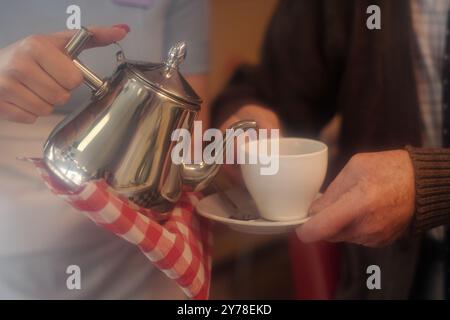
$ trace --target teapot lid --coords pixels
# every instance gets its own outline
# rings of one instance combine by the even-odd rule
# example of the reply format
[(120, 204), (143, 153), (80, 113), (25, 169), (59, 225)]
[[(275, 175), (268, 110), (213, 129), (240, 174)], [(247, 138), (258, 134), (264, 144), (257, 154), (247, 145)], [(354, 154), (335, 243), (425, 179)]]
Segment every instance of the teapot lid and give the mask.
[(171, 97), (184, 103), (199, 107), (202, 102), (201, 98), (196, 93), (179, 71), (178, 67), (185, 58), (186, 56), (186, 45), (183, 41), (173, 46), (169, 51), (167, 59), (164, 63), (149, 63), (132, 61), (126, 60), (125, 63), (130, 69), (134, 73), (140, 78), (156, 89)]

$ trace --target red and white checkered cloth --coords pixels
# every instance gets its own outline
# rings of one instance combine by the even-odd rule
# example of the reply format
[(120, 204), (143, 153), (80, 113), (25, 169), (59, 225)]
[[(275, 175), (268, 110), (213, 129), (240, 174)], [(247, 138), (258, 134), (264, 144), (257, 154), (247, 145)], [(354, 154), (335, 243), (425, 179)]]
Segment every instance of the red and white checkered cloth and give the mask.
[(98, 225), (114, 233), (120, 237), (138, 246), (146, 257), (158, 268), (177, 283), (189, 298), (198, 299), (207, 299), (209, 294), (211, 265), (210, 247), (211, 239), (207, 222), (194, 214), (195, 205), (201, 196), (197, 193), (184, 193), (167, 220), (163, 222), (157, 222), (157, 216), (151, 210), (139, 207), (125, 199), (118, 198), (104, 180), (91, 181), (75, 192), (69, 191), (55, 179), (41, 159), (27, 159), (33, 163), (52, 192), (63, 199), (75, 208), (83, 212)]

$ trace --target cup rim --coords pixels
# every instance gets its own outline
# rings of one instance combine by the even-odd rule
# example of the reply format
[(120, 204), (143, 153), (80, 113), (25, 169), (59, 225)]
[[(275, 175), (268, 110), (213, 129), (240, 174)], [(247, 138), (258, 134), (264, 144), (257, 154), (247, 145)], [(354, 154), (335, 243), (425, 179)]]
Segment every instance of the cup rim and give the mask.
[[(298, 158), (311, 157), (319, 155), (328, 151), (328, 147), (323, 141), (308, 138), (286, 137), (280, 137), (279, 140), (292, 140), (310, 142), (320, 145), (321, 149), (317, 151), (307, 153), (299, 154), (274, 155), (270, 155), (271, 157), (286, 158)], [(250, 141), (247, 141), (239, 147), (242, 148), (240, 149), (244, 148), (244, 153), (245, 151), (246, 155), (250, 152), (249, 148), (246, 148), (246, 145), (253, 143), (257, 143), (260, 141), (265, 141), (272, 140), (272, 138), (265, 138), (263, 139), (258, 139)]]

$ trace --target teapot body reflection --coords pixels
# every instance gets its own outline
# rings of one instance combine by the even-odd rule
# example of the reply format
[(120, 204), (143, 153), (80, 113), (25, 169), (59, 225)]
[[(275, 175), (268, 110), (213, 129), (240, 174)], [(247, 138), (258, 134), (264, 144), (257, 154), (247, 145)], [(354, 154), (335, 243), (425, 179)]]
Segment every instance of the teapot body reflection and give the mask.
[[(171, 49), (165, 63), (148, 63), (125, 60), (122, 51), (117, 54), (118, 66), (113, 75), (106, 80), (101, 80), (90, 70), (79, 62), (76, 58), (92, 34), (82, 27), (66, 45), (66, 51), (83, 74), (85, 83), (94, 91), (90, 102), (84, 109), (75, 112), (67, 117), (53, 130), (44, 146), (44, 160), (51, 171), (69, 188), (76, 189), (88, 181), (96, 179), (104, 179), (115, 191), (141, 206), (153, 209), (162, 213), (169, 211), (180, 197), (183, 189), (200, 190), (207, 186), (218, 172), (219, 164), (174, 164), (171, 159), (171, 152), (176, 142), (171, 141), (171, 135), (177, 128), (191, 130), (201, 105), (201, 100), (179, 72), (178, 67), (186, 55), (185, 43), (178, 44)], [(237, 129), (257, 128), (254, 121), (241, 121), (230, 128)]]

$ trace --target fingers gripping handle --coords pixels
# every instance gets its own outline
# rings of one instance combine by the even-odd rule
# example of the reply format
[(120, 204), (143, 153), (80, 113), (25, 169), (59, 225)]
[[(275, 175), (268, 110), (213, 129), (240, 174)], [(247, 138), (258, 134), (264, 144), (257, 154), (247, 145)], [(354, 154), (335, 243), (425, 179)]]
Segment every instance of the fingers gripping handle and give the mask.
[(83, 74), (85, 84), (89, 86), (96, 94), (103, 93), (106, 88), (106, 83), (87, 67), (82, 64), (77, 58), (78, 56), (85, 47), (86, 43), (92, 38), (93, 35), (94, 34), (87, 29), (82, 26), (72, 37), (69, 41), (65, 47), (66, 54), (71, 58), (72, 58), (74, 63), (77, 67)]
[(66, 54), (73, 59), (76, 59), (81, 52), (85, 47), (86, 43), (90, 40), (93, 35), (89, 30), (83, 27), (80, 28), (72, 37), (69, 41), (65, 47)]

